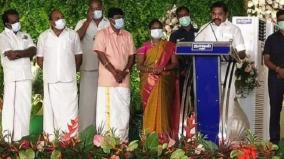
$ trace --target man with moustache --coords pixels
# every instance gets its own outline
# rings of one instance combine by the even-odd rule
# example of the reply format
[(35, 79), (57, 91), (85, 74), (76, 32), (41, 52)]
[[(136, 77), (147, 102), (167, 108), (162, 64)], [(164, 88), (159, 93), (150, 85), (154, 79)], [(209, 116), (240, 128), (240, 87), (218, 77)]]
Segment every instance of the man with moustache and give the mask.
[(82, 64), (80, 68), (80, 74), (79, 109), (79, 126), (81, 131), (85, 129), (91, 125), (95, 125), (96, 113), (97, 88), (98, 86), (98, 67), (99, 63), (97, 55), (93, 52), (92, 48), (97, 32), (109, 26), (109, 22), (107, 18), (103, 17), (103, 2), (100, 0), (91, 0), (89, 4), (88, 14), (86, 19), (80, 20), (77, 24), (75, 28), (81, 40), (81, 45), (83, 53), (83, 60)]
[[(240, 29), (229, 21), (228, 18), (229, 13), (226, 4), (223, 2), (219, 1), (214, 3), (211, 6), (211, 21), (201, 27), (195, 38), (195, 41), (227, 41), (227, 42), (231, 41), (232, 47), (232, 48), (236, 50), (238, 55), (240, 59), (242, 59), (246, 57), (244, 40)], [(228, 109), (228, 114), (223, 113), (223, 117), (226, 116), (231, 116), (233, 112), (235, 94), (234, 77), (233, 78), (231, 86), (229, 86), (231, 84), (226, 84), (226, 88), (225, 88), (224, 92), (229, 93), (229, 95), (224, 97), (225, 98), (221, 100), (227, 101), (228, 99), (229, 104), (225, 106), (226, 102), (223, 103), (223, 112), (226, 112), (225, 109)], [(221, 62), (221, 81), (224, 85), (225, 77), (225, 73), (228, 68), (230, 73), (235, 71), (235, 69), (231, 69), (234, 67), (229, 67), (228, 63), (233, 61), (235, 60), (230, 57), (225, 57)], [(227, 83), (229, 83), (229, 80), (227, 80)], [(229, 130), (228, 133), (230, 133)]]
[(2, 117), (2, 131), (5, 141), (11, 142), (12, 141), (19, 141), (23, 137), (29, 135), (29, 126), (31, 110), (32, 82), (31, 59), (36, 53), (36, 48), (34, 43), (29, 34), (22, 32), (21, 29), (19, 14), (16, 10), (10, 9), (6, 10), (2, 16), (3, 23), (5, 27), (4, 31), (0, 35), (0, 47), (1, 63), (3, 68), (4, 76), (4, 89)]
[(93, 49), (97, 54), (100, 60), (99, 69), (98, 89), (97, 102), (96, 123), (97, 129), (102, 129), (104, 134), (112, 130), (114, 131), (116, 136), (117, 136), (123, 141), (128, 141), (129, 120), (130, 114), (130, 88), (129, 90), (130, 82), (130, 70), (134, 63), (135, 52), (136, 52), (133, 39), (131, 33), (123, 29), (124, 25), (124, 12), (119, 8), (110, 8), (108, 11), (108, 18), (110, 22), (110, 26), (98, 32), (94, 45)]
[[(82, 53), (79, 36), (76, 32), (66, 27), (66, 23), (63, 15), (61, 11), (56, 9), (51, 12), (49, 17), (51, 28), (42, 33), (39, 37), (38, 42), (37, 63), (43, 70), (44, 92), (44, 103), (43, 109), (44, 113), (43, 115), (44, 119), (43, 124), (44, 128), (44, 132), (50, 135), (50, 139), (54, 140), (54, 132), (59, 130), (60, 133), (64, 132), (69, 133), (68, 126), (72, 120), (77, 119), (78, 113), (78, 99), (77, 92), (76, 69), (78, 70), (82, 61)], [(76, 131), (71, 135), (75, 135), (77, 131)]]

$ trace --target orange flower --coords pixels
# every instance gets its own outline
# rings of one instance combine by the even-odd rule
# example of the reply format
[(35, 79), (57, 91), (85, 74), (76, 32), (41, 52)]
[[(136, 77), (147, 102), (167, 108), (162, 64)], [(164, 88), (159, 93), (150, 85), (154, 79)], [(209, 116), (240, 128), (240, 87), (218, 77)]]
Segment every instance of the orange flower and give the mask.
[(78, 124), (79, 120), (77, 116), (74, 120), (71, 120), (71, 125), (68, 124), (68, 132), (64, 134), (61, 138), (61, 143), (62, 141), (63, 145), (67, 145), (65, 144), (69, 145), (71, 143), (71, 139), (77, 134), (78, 128)]
[(256, 148), (252, 146), (244, 146), (240, 148), (241, 153), (242, 152), (240, 156), (238, 156), (238, 159), (256, 159), (257, 157), (257, 155)]
[(195, 113), (192, 113), (190, 117), (187, 118), (187, 125), (185, 129), (186, 133), (186, 138), (192, 138), (195, 132), (194, 133), (195, 126), (196, 128), (195, 117)]

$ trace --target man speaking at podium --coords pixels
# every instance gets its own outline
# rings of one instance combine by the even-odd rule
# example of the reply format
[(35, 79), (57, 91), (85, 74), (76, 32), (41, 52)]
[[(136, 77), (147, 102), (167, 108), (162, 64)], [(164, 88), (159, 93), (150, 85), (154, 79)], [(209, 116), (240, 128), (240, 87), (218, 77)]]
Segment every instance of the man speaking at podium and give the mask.
[[(211, 16), (212, 20), (208, 23), (202, 26), (196, 36), (194, 41), (231, 41), (233, 49), (238, 52), (238, 56), (242, 59), (246, 57), (245, 51), (245, 47), (243, 38), (240, 29), (229, 21), (228, 20), (228, 9), (225, 3), (221, 2), (214, 2), (211, 7)], [(221, 61), (221, 81), (223, 85), (225, 80), (228, 84), (224, 87), (227, 88), (223, 90), (223, 95), (226, 91), (227, 96), (221, 100), (228, 100), (229, 104), (228, 102), (222, 102), (227, 105), (223, 108), (227, 107), (229, 114), (222, 114), (225, 115), (230, 115), (231, 111), (233, 107), (229, 107), (234, 105), (235, 88), (233, 83), (230, 88), (229, 78), (233, 78), (234, 72), (234, 68), (227, 63), (231, 63), (233, 59), (230, 57), (223, 57)], [(231, 81), (234, 83), (234, 80)], [(225, 79), (227, 76), (227, 80)]]

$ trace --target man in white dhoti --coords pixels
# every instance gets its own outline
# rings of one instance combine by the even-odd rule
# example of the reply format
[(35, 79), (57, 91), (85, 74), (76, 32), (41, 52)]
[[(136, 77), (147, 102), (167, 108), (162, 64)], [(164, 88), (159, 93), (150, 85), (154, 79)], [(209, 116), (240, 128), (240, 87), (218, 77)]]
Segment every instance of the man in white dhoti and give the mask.
[[(211, 16), (212, 20), (208, 23), (201, 27), (195, 38), (195, 41), (231, 41), (232, 43), (232, 47), (237, 50), (238, 54), (238, 55), (241, 59), (245, 58), (246, 54), (245, 53), (245, 46), (242, 34), (241, 33), (240, 29), (229, 21), (228, 20), (228, 9), (226, 5), (222, 2), (215, 2), (211, 7)], [(233, 60), (231, 57), (225, 57), (228, 59), (222, 60), (221, 61), (221, 80), (222, 84), (224, 84), (225, 78), (225, 76), (227, 68), (229, 69), (229, 73), (227, 79), (226, 89), (224, 91), (229, 94), (224, 96), (223, 99), (224, 100), (223, 107), (223, 116), (230, 116), (231, 113), (234, 106), (235, 90), (234, 81), (234, 70), (232, 70), (232, 64), (230, 68), (229, 66), (228, 68), (228, 61)], [(233, 71), (232, 78), (233, 78), (229, 91), (229, 79), (230, 73)], [(228, 111), (229, 114), (224, 114)], [(226, 102), (226, 101), (228, 100), (228, 106)], [(226, 106), (228, 107), (227, 109), (226, 111)]]
[(31, 107), (32, 82), (31, 63), (30, 59), (36, 54), (36, 48), (29, 34), (20, 31), (21, 27), (19, 20), (19, 15), (17, 11), (12, 9), (4, 12), (2, 19), (5, 27), (4, 31), (0, 35), (0, 46), (1, 62), (3, 67), (4, 77), (4, 95), (2, 117), (2, 130), (3, 136), (6, 136), (5, 141), (16, 141), (20, 140), (24, 136), (29, 135), (29, 130)]
[(76, 70), (80, 67), (82, 59), (82, 51), (80, 45), (80, 40), (78, 34), (74, 31), (66, 27), (65, 28), (66, 23), (62, 13), (58, 10), (53, 10), (50, 15), (50, 22), (51, 28), (42, 33), (39, 37), (38, 42), (37, 62), (39, 66), (43, 69), (44, 91), (44, 105), (43, 109), (44, 113), (44, 120), (43, 122), (44, 132), (51, 135), (51, 140), (53, 139), (53, 135), (55, 131), (64, 132), (68, 132), (68, 124), (78, 116), (78, 97), (77, 93)]
[(109, 20), (103, 17), (103, 5), (101, 0), (91, 0), (89, 4), (88, 15), (87, 13), (87, 18), (79, 21), (76, 26), (75, 29), (79, 35), (83, 52), (83, 60), (82, 64), (80, 68), (80, 80), (79, 103), (79, 121), (80, 131), (85, 129), (91, 125), (95, 125), (95, 121), (96, 117), (95, 115), (96, 109), (97, 91), (98, 83), (98, 67), (99, 63), (97, 55), (93, 52), (92, 48), (95, 37), (97, 32), (109, 26)]
[(129, 113), (130, 99), (130, 91), (129, 87), (130, 83), (130, 77), (129, 73), (131, 68), (134, 63), (135, 46), (132, 37), (130, 33), (123, 29), (124, 23), (124, 14), (122, 10), (118, 8), (110, 8), (108, 12), (108, 16), (111, 26), (98, 32), (95, 40), (93, 49), (98, 55), (100, 61), (99, 68), (98, 90), (97, 101), (96, 123), (97, 129), (102, 129), (103, 133), (110, 131), (111, 129), (115, 131), (115, 135), (119, 137), (123, 142), (128, 140), (129, 121), (130, 111)]

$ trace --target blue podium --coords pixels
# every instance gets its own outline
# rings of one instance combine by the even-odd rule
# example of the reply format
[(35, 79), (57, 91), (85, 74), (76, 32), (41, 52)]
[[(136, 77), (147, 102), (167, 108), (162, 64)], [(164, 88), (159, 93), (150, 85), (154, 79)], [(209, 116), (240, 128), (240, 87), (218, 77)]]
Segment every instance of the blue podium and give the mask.
[(222, 109), (221, 102), (221, 79), (220, 72), (221, 74), (220, 61), (220, 55), (229, 55), (231, 52), (231, 42), (178, 42), (176, 48), (176, 55), (182, 55), (193, 56), (194, 93), (195, 97), (195, 106), (197, 121), (197, 130), (204, 135), (206, 135), (209, 140), (218, 144), (219, 142), (218, 134), (219, 134), (220, 121)]

